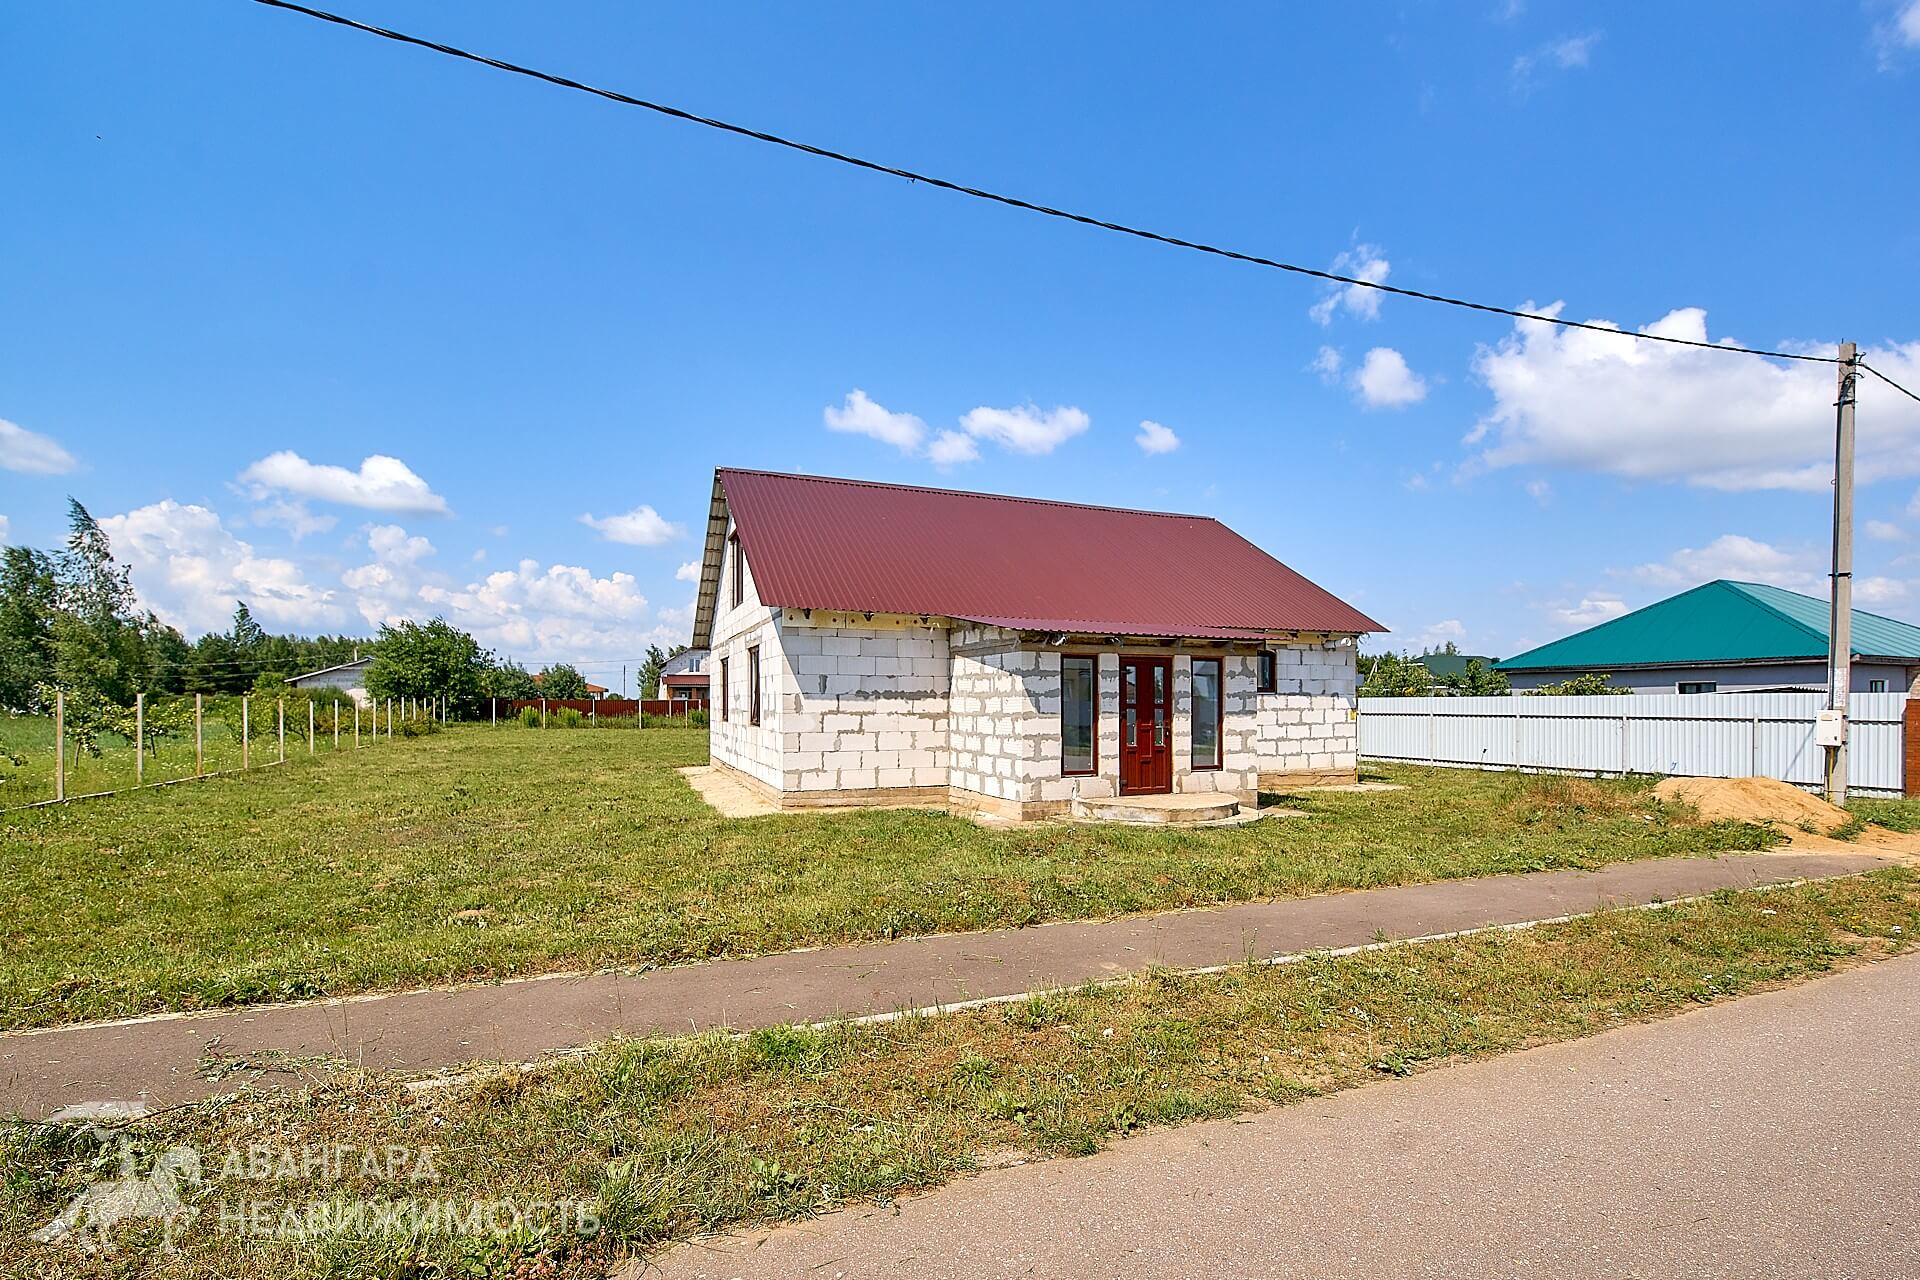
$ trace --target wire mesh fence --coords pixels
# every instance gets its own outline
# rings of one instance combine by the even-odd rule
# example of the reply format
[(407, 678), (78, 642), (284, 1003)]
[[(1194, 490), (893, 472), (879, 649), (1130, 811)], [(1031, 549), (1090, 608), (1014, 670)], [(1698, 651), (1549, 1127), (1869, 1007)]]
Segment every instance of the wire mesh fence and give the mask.
[(191, 694), (149, 699), (143, 695), (129, 708), (59, 692), (47, 714), (0, 715), (0, 811), (92, 797), (281, 765), (291, 759), (362, 750), (436, 732), (447, 720), (446, 703), (439, 698), (390, 698), (360, 702), (344, 696), (228, 695)]

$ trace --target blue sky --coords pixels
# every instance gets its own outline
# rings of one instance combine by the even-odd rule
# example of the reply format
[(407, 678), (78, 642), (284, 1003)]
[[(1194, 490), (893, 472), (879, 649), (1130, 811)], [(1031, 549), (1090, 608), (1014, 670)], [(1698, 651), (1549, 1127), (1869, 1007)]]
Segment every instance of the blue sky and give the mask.
[[(70, 492), (106, 520), (144, 598), (190, 633), (221, 624), (241, 596), (274, 628), (366, 632), (382, 617), (448, 615), (516, 658), (613, 664), (688, 631), (693, 561), (714, 465), (783, 469), (1211, 513), (1393, 627), (1395, 648), (1447, 640), (1501, 656), (1717, 575), (1823, 591), (1833, 371), (1546, 331), (1394, 297), (1333, 294), (1311, 282), (1069, 226), (789, 154), (234, 0), (188, 5), (10, 6), (0, 17), (0, 173), (0, 513), (9, 542), (52, 545)], [(1765, 345), (1860, 341), (1883, 368), (1919, 386), (1920, 2), (1595, 7), (1535, 1), (1364, 6), (1124, 7), (456, 5), (337, 0), (352, 15), (877, 159), (1245, 250), (1516, 306)], [(1874, 608), (1920, 616), (1920, 408), (1868, 383), (1861, 403), (1860, 596)]]

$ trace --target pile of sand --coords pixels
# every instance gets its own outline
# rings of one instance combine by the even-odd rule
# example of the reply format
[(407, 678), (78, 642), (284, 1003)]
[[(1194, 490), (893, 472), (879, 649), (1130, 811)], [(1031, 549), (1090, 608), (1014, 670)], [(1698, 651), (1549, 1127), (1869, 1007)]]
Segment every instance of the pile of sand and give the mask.
[(1691, 804), (1703, 821), (1731, 821), (1774, 824), (1786, 830), (1803, 831), (1810, 827), (1819, 834), (1828, 834), (1851, 819), (1844, 810), (1790, 784), (1772, 778), (1744, 777), (1728, 779), (1708, 778), (1669, 778), (1655, 785), (1655, 794), (1662, 800)]

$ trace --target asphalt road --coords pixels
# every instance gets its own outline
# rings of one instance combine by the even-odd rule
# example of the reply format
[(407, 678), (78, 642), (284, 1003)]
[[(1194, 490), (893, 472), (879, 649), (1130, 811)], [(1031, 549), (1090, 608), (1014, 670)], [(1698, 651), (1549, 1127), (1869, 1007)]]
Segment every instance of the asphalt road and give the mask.
[(1072, 1277), (1293, 1277), (1317, 1279), (1413, 1277), (1743, 1277), (1902, 1280), (1920, 1277), (1920, 954), (1606, 1035), (1384, 1083), (1237, 1122), (1210, 1123), (1133, 1138), (1091, 1158), (1033, 1163), (986, 1173), (890, 1210), (856, 1210), (754, 1236), (682, 1246), (660, 1261), (666, 1277)]

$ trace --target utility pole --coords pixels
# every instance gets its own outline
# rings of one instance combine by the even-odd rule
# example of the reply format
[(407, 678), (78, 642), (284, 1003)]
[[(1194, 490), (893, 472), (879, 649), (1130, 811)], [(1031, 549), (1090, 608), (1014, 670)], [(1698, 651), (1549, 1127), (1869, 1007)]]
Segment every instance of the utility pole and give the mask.
[(1850, 684), (1854, 458), (1855, 454), (1855, 404), (1859, 357), (1854, 342), (1842, 342), (1839, 347), (1830, 618), (1830, 634), (1827, 707), (1837, 713), (1837, 744), (1824, 746), (1826, 797), (1831, 804), (1845, 805), (1848, 786), (1847, 708)]

